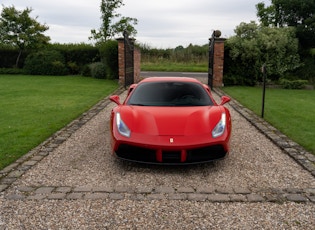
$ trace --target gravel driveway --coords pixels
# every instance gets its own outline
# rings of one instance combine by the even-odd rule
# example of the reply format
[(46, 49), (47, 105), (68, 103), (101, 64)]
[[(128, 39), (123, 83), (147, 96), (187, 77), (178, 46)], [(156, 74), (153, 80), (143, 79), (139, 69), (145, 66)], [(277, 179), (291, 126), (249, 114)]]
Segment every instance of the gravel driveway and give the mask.
[[(35, 149), (24, 158), (1, 172), (0, 195), (0, 229), (176, 229), (292, 229), (315, 229), (315, 179), (311, 171), (305, 169), (258, 130), (232, 107), (228, 105), (231, 112), (233, 127), (230, 156), (226, 159), (208, 164), (185, 166), (152, 166), (122, 162), (110, 156), (109, 133), (109, 114), (114, 105), (106, 99), (93, 111), (77, 120)], [(124, 98), (126, 91), (120, 96)], [(219, 97), (215, 94), (217, 102)]]

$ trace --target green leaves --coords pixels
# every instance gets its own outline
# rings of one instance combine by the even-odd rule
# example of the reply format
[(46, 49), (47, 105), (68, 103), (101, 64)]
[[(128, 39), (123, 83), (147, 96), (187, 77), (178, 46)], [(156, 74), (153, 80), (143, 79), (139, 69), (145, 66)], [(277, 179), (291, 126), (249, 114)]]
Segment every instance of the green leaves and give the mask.
[[(130, 35), (135, 36), (137, 32), (133, 25), (137, 25), (137, 19), (128, 17), (122, 17), (121, 18), (121, 14), (114, 12), (119, 8), (124, 5), (122, 0), (102, 0), (100, 8), (102, 14), (101, 18), (102, 22), (100, 29), (98, 31), (94, 29), (91, 30), (91, 37), (88, 39), (95, 39), (98, 43), (105, 42), (112, 38), (116, 35), (121, 34), (126, 30)], [(118, 21), (119, 16), (120, 18)]]
[(238, 73), (247, 77), (253, 78), (254, 81), (257, 81), (260, 75), (260, 67), (266, 62), (268, 75), (274, 78), (278, 78), (286, 72), (294, 70), (300, 66), (300, 59), (298, 53), (298, 41), (295, 37), (295, 32), (294, 28), (274, 28), (262, 26), (259, 26), (253, 21), (249, 23), (242, 23), (235, 29), (236, 35), (227, 40), (227, 44), (231, 48), (230, 53), (231, 58), (242, 68), (239, 68), (242, 73)]
[(265, 6), (263, 2), (256, 4), (257, 14), (263, 26), (283, 27), (295, 27), (297, 36), (303, 48), (307, 49), (315, 47), (315, 19), (314, 15), (315, 11), (315, 0), (272, 0), (270, 6)]
[[(32, 12), (32, 8), (27, 8), (19, 12), (13, 5), (9, 7), (4, 7), (1, 13), (0, 24), (0, 43), (9, 45), (18, 48), (22, 52), (23, 50), (37, 48), (42, 45), (47, 43), (51, 39), (43, 34), (49, 27), (36, 21), (36, 19), (30, 17), (30, 13)], [(19, 56), (16, 62), (16, 66), (18, 66)]]

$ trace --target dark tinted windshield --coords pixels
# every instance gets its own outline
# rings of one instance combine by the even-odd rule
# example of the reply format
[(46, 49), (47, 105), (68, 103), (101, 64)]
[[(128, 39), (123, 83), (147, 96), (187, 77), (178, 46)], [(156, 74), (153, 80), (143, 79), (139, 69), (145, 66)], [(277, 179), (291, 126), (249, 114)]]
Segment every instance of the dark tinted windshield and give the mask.
[(214, 105), (210, 98), (206, 91), (200, 84), (189, 82), (149, 82), (141, 84), (136, 88), (127, 102), (128, 105), (156, 106), (205, 106)]

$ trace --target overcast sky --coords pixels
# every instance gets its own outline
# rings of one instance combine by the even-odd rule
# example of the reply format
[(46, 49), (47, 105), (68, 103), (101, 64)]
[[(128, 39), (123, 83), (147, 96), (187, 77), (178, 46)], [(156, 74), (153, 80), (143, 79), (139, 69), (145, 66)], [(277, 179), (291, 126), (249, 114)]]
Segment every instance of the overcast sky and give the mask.
[[(234, 35), (234, 28), (242, 22), (248, 23), (252, 20), (257, 21), (255, 5), (260, 2), (265, 2), (268, 6), (271, 0), (124, 0), (124, 5), (116, 11), (123, 16), (137, 18), (139, 22), (135, 29), (139, 32), (136, 37), (137, 42), (145, 44), (155, 48), (174, 48), (179, 45), (187, 46), (191, 43), (194, 45), (202, 45), (208, 43), (208, 39), (211, 35), (213, 30), (221, 30), (222, 36), (227, 38)], [(13, 5), (17, 10), (22, 10), (28, 7), (33, 9), (31, 16), (36, 18), (40, 23), (48, 25), (49, 29), (46, 33), (51, 39), (51, 43), (89, 43), (88, 37), (91, 35), (91, 29), (99, 29), (101, 23), (100, 0), (54, 0), (50, 1), (42, 0), (1, 0), (0, 10), (2, 11), (2, 5), (7, 7)]]

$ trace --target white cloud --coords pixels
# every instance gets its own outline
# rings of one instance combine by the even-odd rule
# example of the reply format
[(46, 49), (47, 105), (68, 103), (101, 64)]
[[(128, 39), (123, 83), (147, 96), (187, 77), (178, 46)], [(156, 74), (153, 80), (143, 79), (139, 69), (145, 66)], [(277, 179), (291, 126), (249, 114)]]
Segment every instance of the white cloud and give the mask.
[[(221, 0), (217, 1), (205, 0), (161, 0), (157, 1), (141, 0), (124, 0), (124, 5), (117, 11), (124, 16), (133, 17), (138, 19), (138, 24), (136, 27), (138, 33), (136, 38), (138, 42), (148, 44), (154, 47), (163, 48), (169, 48), (181, 45), (186, 46), (190, 44), (206, 44), (214, 29), (218, 29), (222, 31), (222, 35), (226, 37), (233, 35), (235, 27), (242, 22), (249, 22), (256, 19), (256, 12), (255, 5), (262, 0)], [(98, 29), (101, 23), (100, 0), (56, 0), (52, 1), (34, 0), (2, 0), (3, 6), (14, 6), (20, 10), (30, 6), (33, 10), (32, 17), (38, 16), (37, 21), (48, 24), (49, 28), (46, 34), (50, 36), (52, 42), (67, 43), (74, 43), (89, 42), (88, 39), (91, 29)]]

